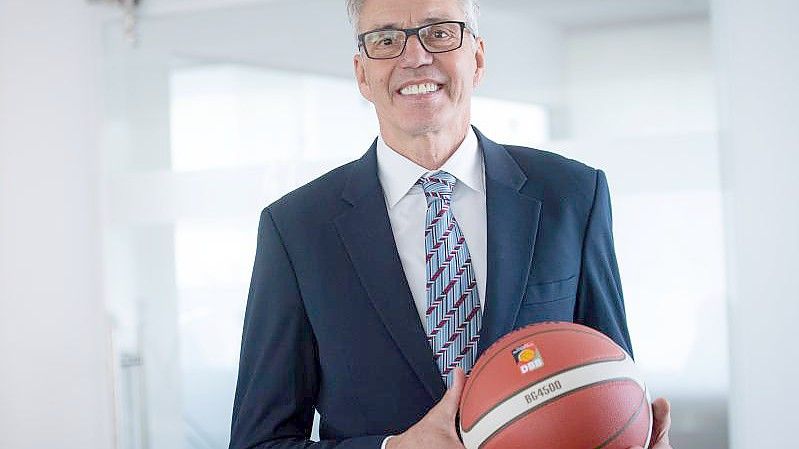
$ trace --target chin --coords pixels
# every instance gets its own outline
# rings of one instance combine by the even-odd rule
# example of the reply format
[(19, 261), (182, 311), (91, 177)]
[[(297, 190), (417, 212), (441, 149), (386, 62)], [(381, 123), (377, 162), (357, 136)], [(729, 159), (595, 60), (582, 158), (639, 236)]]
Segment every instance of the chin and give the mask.
[(400, 123), (402, 129), (410, 134), (415, 135), (424, 134), (438, 131), (447, 127), (448, 121), (442, 120), (440, 111), (424, 111), (422, 112), (410, 115)]
[(416, 136), (428, 134), (437, 132), (443, 129), (445, 127), (437, 121), (418, 121), (414, 123), (408, 123), (404, 124), (403, 129), (407, 134)]

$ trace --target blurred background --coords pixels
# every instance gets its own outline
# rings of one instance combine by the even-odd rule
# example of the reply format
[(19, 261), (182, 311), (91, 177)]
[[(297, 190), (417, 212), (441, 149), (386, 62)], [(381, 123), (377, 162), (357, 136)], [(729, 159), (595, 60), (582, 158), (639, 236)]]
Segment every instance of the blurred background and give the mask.
[[(26, 0), (0, 1), (0, 448), (222, 449), (227, 447), (242, 324), (261, 208), (287, 192), (364, 153), (378, 131), (372, 106), (360, 97), (352, 75), (353, 38), (342, 0)], [(792, 447), (799, 415), (792, 403), (789, 383), (799, 376), (794, 325), (799, 320), (797, 262), (799, 132), (794, 122), (799, 115), (798, 2), (783, 0), (481, 0), (480, 32), (486, 41), (487, 73), (473, 103), (473, 123), (494, 140), (550, 150), (606, 170), (612, 193), (615, 237), (633, 347), (653, 395), (672, 400), (672, 445), (677, 449)]]

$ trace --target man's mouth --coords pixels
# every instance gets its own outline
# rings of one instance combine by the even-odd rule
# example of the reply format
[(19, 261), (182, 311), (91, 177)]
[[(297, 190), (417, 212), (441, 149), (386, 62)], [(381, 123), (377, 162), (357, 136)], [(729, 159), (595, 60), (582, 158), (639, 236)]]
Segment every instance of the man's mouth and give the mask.
[(413, 95), (420, 95), (435, 92), (440, 89), (440, 85), (430, 82), (426, 83), (414, 84), (406, 86), (399, 90), (399, 93), (404, 96)]

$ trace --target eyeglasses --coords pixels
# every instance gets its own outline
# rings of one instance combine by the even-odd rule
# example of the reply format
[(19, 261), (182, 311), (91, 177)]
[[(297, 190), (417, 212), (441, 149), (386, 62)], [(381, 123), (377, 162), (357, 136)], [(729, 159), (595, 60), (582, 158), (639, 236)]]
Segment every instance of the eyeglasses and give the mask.
[(444, 21), (407, 29), (386, 29), (369, 31), (358, 35), (359, 45), (370, 59), (391, 59), (400, 56), (404, 51), (408, 40), (410, 36), (416, 35), (424, 49), (431, 53), (442, 53), (456, 50), (462, 46), (464, 29), (473, 34), (475, 33), (463, 22), (457, 21)]

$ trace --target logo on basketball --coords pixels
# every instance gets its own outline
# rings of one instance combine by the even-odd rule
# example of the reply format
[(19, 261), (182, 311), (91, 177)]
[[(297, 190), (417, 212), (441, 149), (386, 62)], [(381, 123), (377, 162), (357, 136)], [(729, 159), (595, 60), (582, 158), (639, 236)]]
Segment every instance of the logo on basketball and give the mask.
[(515, 361), (521, 373), (525, 374), (543, 366), (543, 360), (539, 351), (533, 342), (528, 342), (516, 348), (512, 352)]

